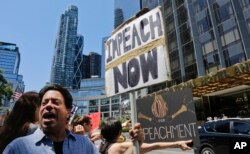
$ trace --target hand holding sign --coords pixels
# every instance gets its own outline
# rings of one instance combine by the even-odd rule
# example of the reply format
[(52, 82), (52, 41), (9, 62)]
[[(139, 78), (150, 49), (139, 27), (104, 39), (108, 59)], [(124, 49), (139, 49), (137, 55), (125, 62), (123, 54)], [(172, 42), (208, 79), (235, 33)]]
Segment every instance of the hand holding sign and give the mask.
[[(145, 135), (145, 140), (147, 143), (151, 143), (159, 141), (165, 141), (166, 139), (169, 141), (176, 141), (185, 139), (190, 140), (191, 138), (194, 142), (195, 147), (199, 144), (198, 132), (196, 123), (196, 119), (191, 89), (185, 89), (182, 91), (174, 92), (162, 91), (154, 95), (150, 95), (139, 99), (137, 99), (137, 106), (138, 120), (142, 125)], [(185, 147), (181, 148), (185, 150)]]

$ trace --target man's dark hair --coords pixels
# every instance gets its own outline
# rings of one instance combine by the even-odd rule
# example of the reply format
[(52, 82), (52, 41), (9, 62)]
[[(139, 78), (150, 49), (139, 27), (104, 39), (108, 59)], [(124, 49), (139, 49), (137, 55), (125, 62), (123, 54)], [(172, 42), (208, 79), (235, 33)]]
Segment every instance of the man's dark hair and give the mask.
[(65, 105), (67, 109), (71, 109), (72, 107), (72, 102), (73, 100), (71, 95), (67, 89), (57, 84), (50, 84), (52, 85), (48, 85), (41, 89), (39, 93), (39, 95), (42, 102), (42, 99), (45, 93), (50, 90), (54, 90), (60, 92), (62, 95), (64, 99)]

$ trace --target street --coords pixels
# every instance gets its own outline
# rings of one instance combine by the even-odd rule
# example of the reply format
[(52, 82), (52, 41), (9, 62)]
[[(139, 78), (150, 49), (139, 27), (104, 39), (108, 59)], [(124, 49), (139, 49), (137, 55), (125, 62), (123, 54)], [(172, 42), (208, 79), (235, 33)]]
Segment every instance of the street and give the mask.
[(171, 148), (171, 149), (157, 150), (155, 150), (151, 152), (150, 152), (146, 154), (193, 154), (194, 153), (193, 150), (185, 151), (183, 151), (179, 149)]

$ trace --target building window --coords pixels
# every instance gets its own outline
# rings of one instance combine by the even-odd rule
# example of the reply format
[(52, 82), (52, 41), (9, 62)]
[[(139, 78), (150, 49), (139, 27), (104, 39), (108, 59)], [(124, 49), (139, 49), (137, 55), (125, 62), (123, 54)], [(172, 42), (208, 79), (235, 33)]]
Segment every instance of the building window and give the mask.
[(186, 65), (190, 65), (196, 62), (195, 61), (194, 53), (190, 53), (192, 54), (185, 55), (184, 58), (184, 64)]
[(109, 99), (102, 99), (101, 101), (101, 105), (109, 105)]
[(202, 46), (203, 53), (204, 55), (210, 53), (215, 50), (215, 41), (213, 40), (211, 41), (210, 41), (206, 43), (205, 42)]
[(175, 26), (174, 25), (174, 19), (173, 15), (174, 14), (170, 15), (166, 18), (166, 31), (169, 32), (173, 30)]
[(182, 6), (180, 8), (179, 7), (177, 11), (178, 17), (179, 25), (181, 25), (187, 21), (187, 17), (188, 13), (185, 6), (184, 5)]
[(98, 112), (98, 107), (89, 107), (89, 112), (91, 113)]
[(223, 47), (225, 47), (231, 43), (236, 41), (240, 39), (240, 38), (239, 34), (238, 29), (234, 28), (236, 29), (234, 29), (228, 32), (221, 36), (222, 46)]
[(178, 7), (183, 4), (184, 4), (184, 0), (175, 0), (176, 2), (176, 7)]
[(239, 41), (236, 45), (236, 43), (234, 44), (230, 44), (230, 46), (228, 46), (226, 50), (223, 51), (223, 52), (225, 59), (226, 67), (228, 67), (232, 65), (237, 63), (241, 63), (242, 61), (246, 60), (246, 59), (245, 55), (243, 51), (244, 51), (242, 47), (242, 45)]
[(89, 102), (89, 106), (98, 106), (98, 100), (90, 100)]
[[(220, 2), (225, 4), (222, 5), (216, 2), (213, 5), (213, 7), (215, 14), (216, 21), (218, 24), (221, 23), (226, 20), (230, 18), (233, 14), (232, 6), (231, 6), (230, 2), (228, 2), (227, 0), (223, 1), (225, 2), (221, 1)], [(228, 3), (225, 3), (226, 2)]]
[(182, 77), (181, 72), (179, 69), (178, 71), (172, 72), (171, 77), (172, 75), (172, 81), (173, 79), (176, 83), (177, 84), (181, 83), (182, 81)]
[(168, 46), (169, 50), (171, 50), (177, 47), (177, 45), (176, 34), (174, 30), (173, 32), (168, 35)]
[(190, 41), (191, 41), (191, 37), (188, 25), (187, 23), (183, 25), (180, 27), (180, 35), (182, 44), (184, 44)]
[(176, 70), (180, 68), (179, 61), (179, 59), (177, 58), (174, 60), (173, 60), (170, 62), (171, 70), (172, 71)]
[(219, 58), (218, 53), (210, 53), (204, 56), (204, 62), (205, 68), (207, 72), (207, 73), (214, 72), (217, 70), (218, 70), (219, 60)]
[(163, 1), (164, 5), (163, 3), (165, 13), (167, 14), (165, 15), (170, 15), (168, 14), (172, 13), (173, 9), (172, 11), (172, 1), (168, 0), (169, 1)]
[(195, 0), (194, 3), (194, 7), (196, 12), (200, 12), (202, 10), (207, 7), (207, 5), (206, 0)]
[(101, 112), (108, 112), (109, 110), (109, 105), (105, 106), (101, 106)]
[(244, 8), (248, 8), (250, 4), (250, 0), (242, 0), (240, 1), (241, 3), (241, 7)]
[(120, 105), (118, 104), (113, 104), (112, 107), (112, 111), (119, 110), (120, 109)]

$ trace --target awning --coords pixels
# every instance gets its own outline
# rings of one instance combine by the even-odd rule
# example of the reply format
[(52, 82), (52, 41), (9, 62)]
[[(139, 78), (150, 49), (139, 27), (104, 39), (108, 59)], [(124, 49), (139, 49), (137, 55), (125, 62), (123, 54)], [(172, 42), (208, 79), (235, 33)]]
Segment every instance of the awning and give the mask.
[(177, 85), (175, 85), (169, 88), (166, 88), (166, 90), (171, 91), (176, 91), (180, 90), (184, 88), (192, 88), (193, 97), (200, 97), (207, 94), (231, 88), (242, 85), (250, 85), (250, 60), (240, 63), (238, 63), (229, 67), (218, 70), (217, 72), (208, 74), (209, 75), (199, 77)]

